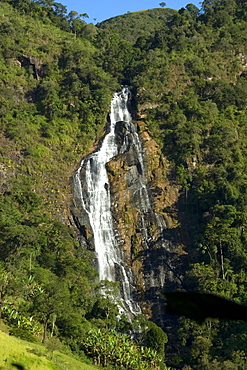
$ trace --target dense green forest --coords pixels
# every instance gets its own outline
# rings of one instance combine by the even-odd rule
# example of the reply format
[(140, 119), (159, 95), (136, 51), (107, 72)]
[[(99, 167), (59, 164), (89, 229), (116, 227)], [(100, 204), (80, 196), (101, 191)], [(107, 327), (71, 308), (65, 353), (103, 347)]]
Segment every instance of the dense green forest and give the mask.
[[(0, 115), (1, 119), (0, 148), (1, 159), (0, 178), (0, 318), (8, 324), (15, 335), (31, 340), (38, 338), (44, 342), (53, 336), (70, 347), (71, 351), (83, 360), (87, 355), (96, 364), (113, 368), (144, 369), (164, 367), (164, 347), (167, 337), (163, 330), (140, 316), (130, 324), (124, 316), (119, 321), (117, 306), (101, 296), (96, 272), (93, 268), (91, 252), (80, 248), (70, 221), (69, 210), (71, 199), (70, 179), (83, 155), (89, 152), (103, 133), (112, 93), (122, 84), (129, 84), (133, 93), (138, 114), (142, 116), (150, 133), (159, 144), (172, 169), (170, 181), (180, 186), (180, 197), (177, 207), (178, 214), (183, 214), (190, 238), (184, 242), (188, 255), (184, 267), (183, 289), (218, 294), (247, 306), (247, 251), (246, 247), (247, 193), (246, 158), (247, 108), (247, 3), (242, 0), (204, 0), (200, 10), (191, 3), (178, 11), (159, 9), (116, 17), (97, 26), (85, 23), (84, 16), (72, 11), (68, 14), (65, 6), (52, 1), (11, 0), (0, 2)], [(180, 369), (247, 369), (246, 323), (212, 320), (200, 325), (189, 319), (179, 318), (172, 328), (167, 327), (168, 338), (166, 359), (169, 366)], [(141, 333), (135, 341), (130, 339), (134, 328)], [(106, 283), (112, 296), (116, 286)], [(145, 19), (146, 28), (142, 28), (142, 15)]]

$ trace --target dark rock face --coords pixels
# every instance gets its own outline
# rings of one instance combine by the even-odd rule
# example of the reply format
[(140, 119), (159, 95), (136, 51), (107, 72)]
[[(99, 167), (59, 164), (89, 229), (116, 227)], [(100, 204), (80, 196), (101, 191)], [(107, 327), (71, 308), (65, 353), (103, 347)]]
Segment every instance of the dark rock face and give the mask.
[(38, 79), (39, 81), (42, 76), (42, 69), (43, 67), (40, 61), (39, 62), (36, 58), (28, 56), (23, 54), (18, 59), (21, 64), (21, 67), (27, 68), (30, 66), (33, 68), (33, 72), (34, 78)]
[[(114, 219), (114, 225), (118, 239), (118, 243), (121, 247), (134, 275), (134, 281), (137, 291), (136, 298), (141, 306), (144, 313), (161, 325), (164, 305), (159, 293), (163, 289), (173, 289), (181, 284), (181, 277), (177, 269), (180, 263), (180, 256), (184, 253), (179, 245), (176, 230), (176, 220), (170, 214), (168, 218), (163, 210), (176, 202), (178, 197), (178, 189), (171, 186), (164, 176), (168, 169), (157, 145), (148, 134), (143, 123), (139, 122), (139, 135), (141, 139), (142, 163), (140, 163), (140, 153), (136, 152), (136, 146), (133, 140), (129, 142), (128, 151), (116, 157), (107, 164), (107, 168), (110, 184), (112, 211)], [(120, 142), (121, 129), (124, 134), (124, 129), (118, 128), (118, 137)]]
[[(90, 250), (94, 250), (94, 241), (93, 232), (90, 223), (88, 215), (84, 208), (82, 206), (81, 201), (80, 190), (84, 191), (83, 190), (83, 180), (85, 176), (85, 171), (82, 167), (81, 171), (76, 173), (72, 180), (73, 192), (73, 202), (71, 210), (72, 210), (72, 214), (73, 220), (75, 225), (78, 230), (78, 240), (82, 246), (86, 247)], [(80, 182), (79, 190), (78, 187), (78, 182)]]

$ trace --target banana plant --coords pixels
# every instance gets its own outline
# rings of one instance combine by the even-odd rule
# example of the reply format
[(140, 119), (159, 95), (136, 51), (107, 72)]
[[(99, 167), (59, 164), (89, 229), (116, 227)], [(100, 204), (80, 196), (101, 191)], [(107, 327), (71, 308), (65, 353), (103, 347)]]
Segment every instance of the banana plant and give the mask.
[(81, 344), (86, 353), (93, 358), (94, 364), (104, 366), (111, 364), (114, 364), (120, 367), (133, 370), (147, 370), (151, 368), (157, 370), (161, 369), (161, 365), (163, 364), (163, 359), (155, 350), (141, 346), (141, 347), (127, 337), (113, 330), (101, 329), (90, 329), (85, 335), (84, 339)]

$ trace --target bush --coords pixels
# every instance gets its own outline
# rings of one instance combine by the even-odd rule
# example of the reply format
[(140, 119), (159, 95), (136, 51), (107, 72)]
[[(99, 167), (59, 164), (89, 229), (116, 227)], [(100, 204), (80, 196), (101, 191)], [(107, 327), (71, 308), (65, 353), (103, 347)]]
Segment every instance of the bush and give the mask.
[(31, 342), (37, 342), (37, 339), (33, 336), (31, 332), (25, 329), (17, 328), (11, 328), (10, 332), (8, 333), (11, 335), (13, 335), (18, 338), (24, 340)]

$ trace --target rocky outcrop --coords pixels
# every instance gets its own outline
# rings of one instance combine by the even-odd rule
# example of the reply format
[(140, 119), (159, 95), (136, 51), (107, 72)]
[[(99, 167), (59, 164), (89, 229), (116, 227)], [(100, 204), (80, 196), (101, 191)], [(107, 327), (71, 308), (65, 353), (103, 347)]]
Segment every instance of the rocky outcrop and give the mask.
[(42, 75), (42, 70), (43, 66), (41, 62), (35, 58), (27, 55), (22, 54), (24, 55), (19, 56), (17, 63), (18, 62), (19, 62), (21, 67), (27, 68), (30, 66), (31, 66), (33, 70), (33, 77), (39, 81)]
[[(180, 256), (185, 253), (180, 245), (177, 229), (179, 227), (175, 210), (171, 211), (178, 199), (179, 193), (177, 187), (170, 183), (168, 179), (169, 171), (169, 164), (164, 158), (156, 142), (151, 138), (143, 121), (138, 121), (137, 125), (143, 148), (143, 152), (145, 176), (150, 205), (148, 212), (142, 211), (138, 178), (140, 171), (140, 163), (134, 146), (130, 146), (128, 151), (115, 158), (108, 163), (107, 168), (111, 186), (112, 212), (118, 237), (118, 242), (124, 252), (127, 263), (131, 266), (137, 291), (137, 299), (141, 305), (144, 313), (150, 317), (161, 308), (157, 306), (157, 295), (161, 288), (171, 288), (180, 284), (181, 277), (176, 269), (179, 263)], [(118, 132), (118, 137), (122, 136)]]

